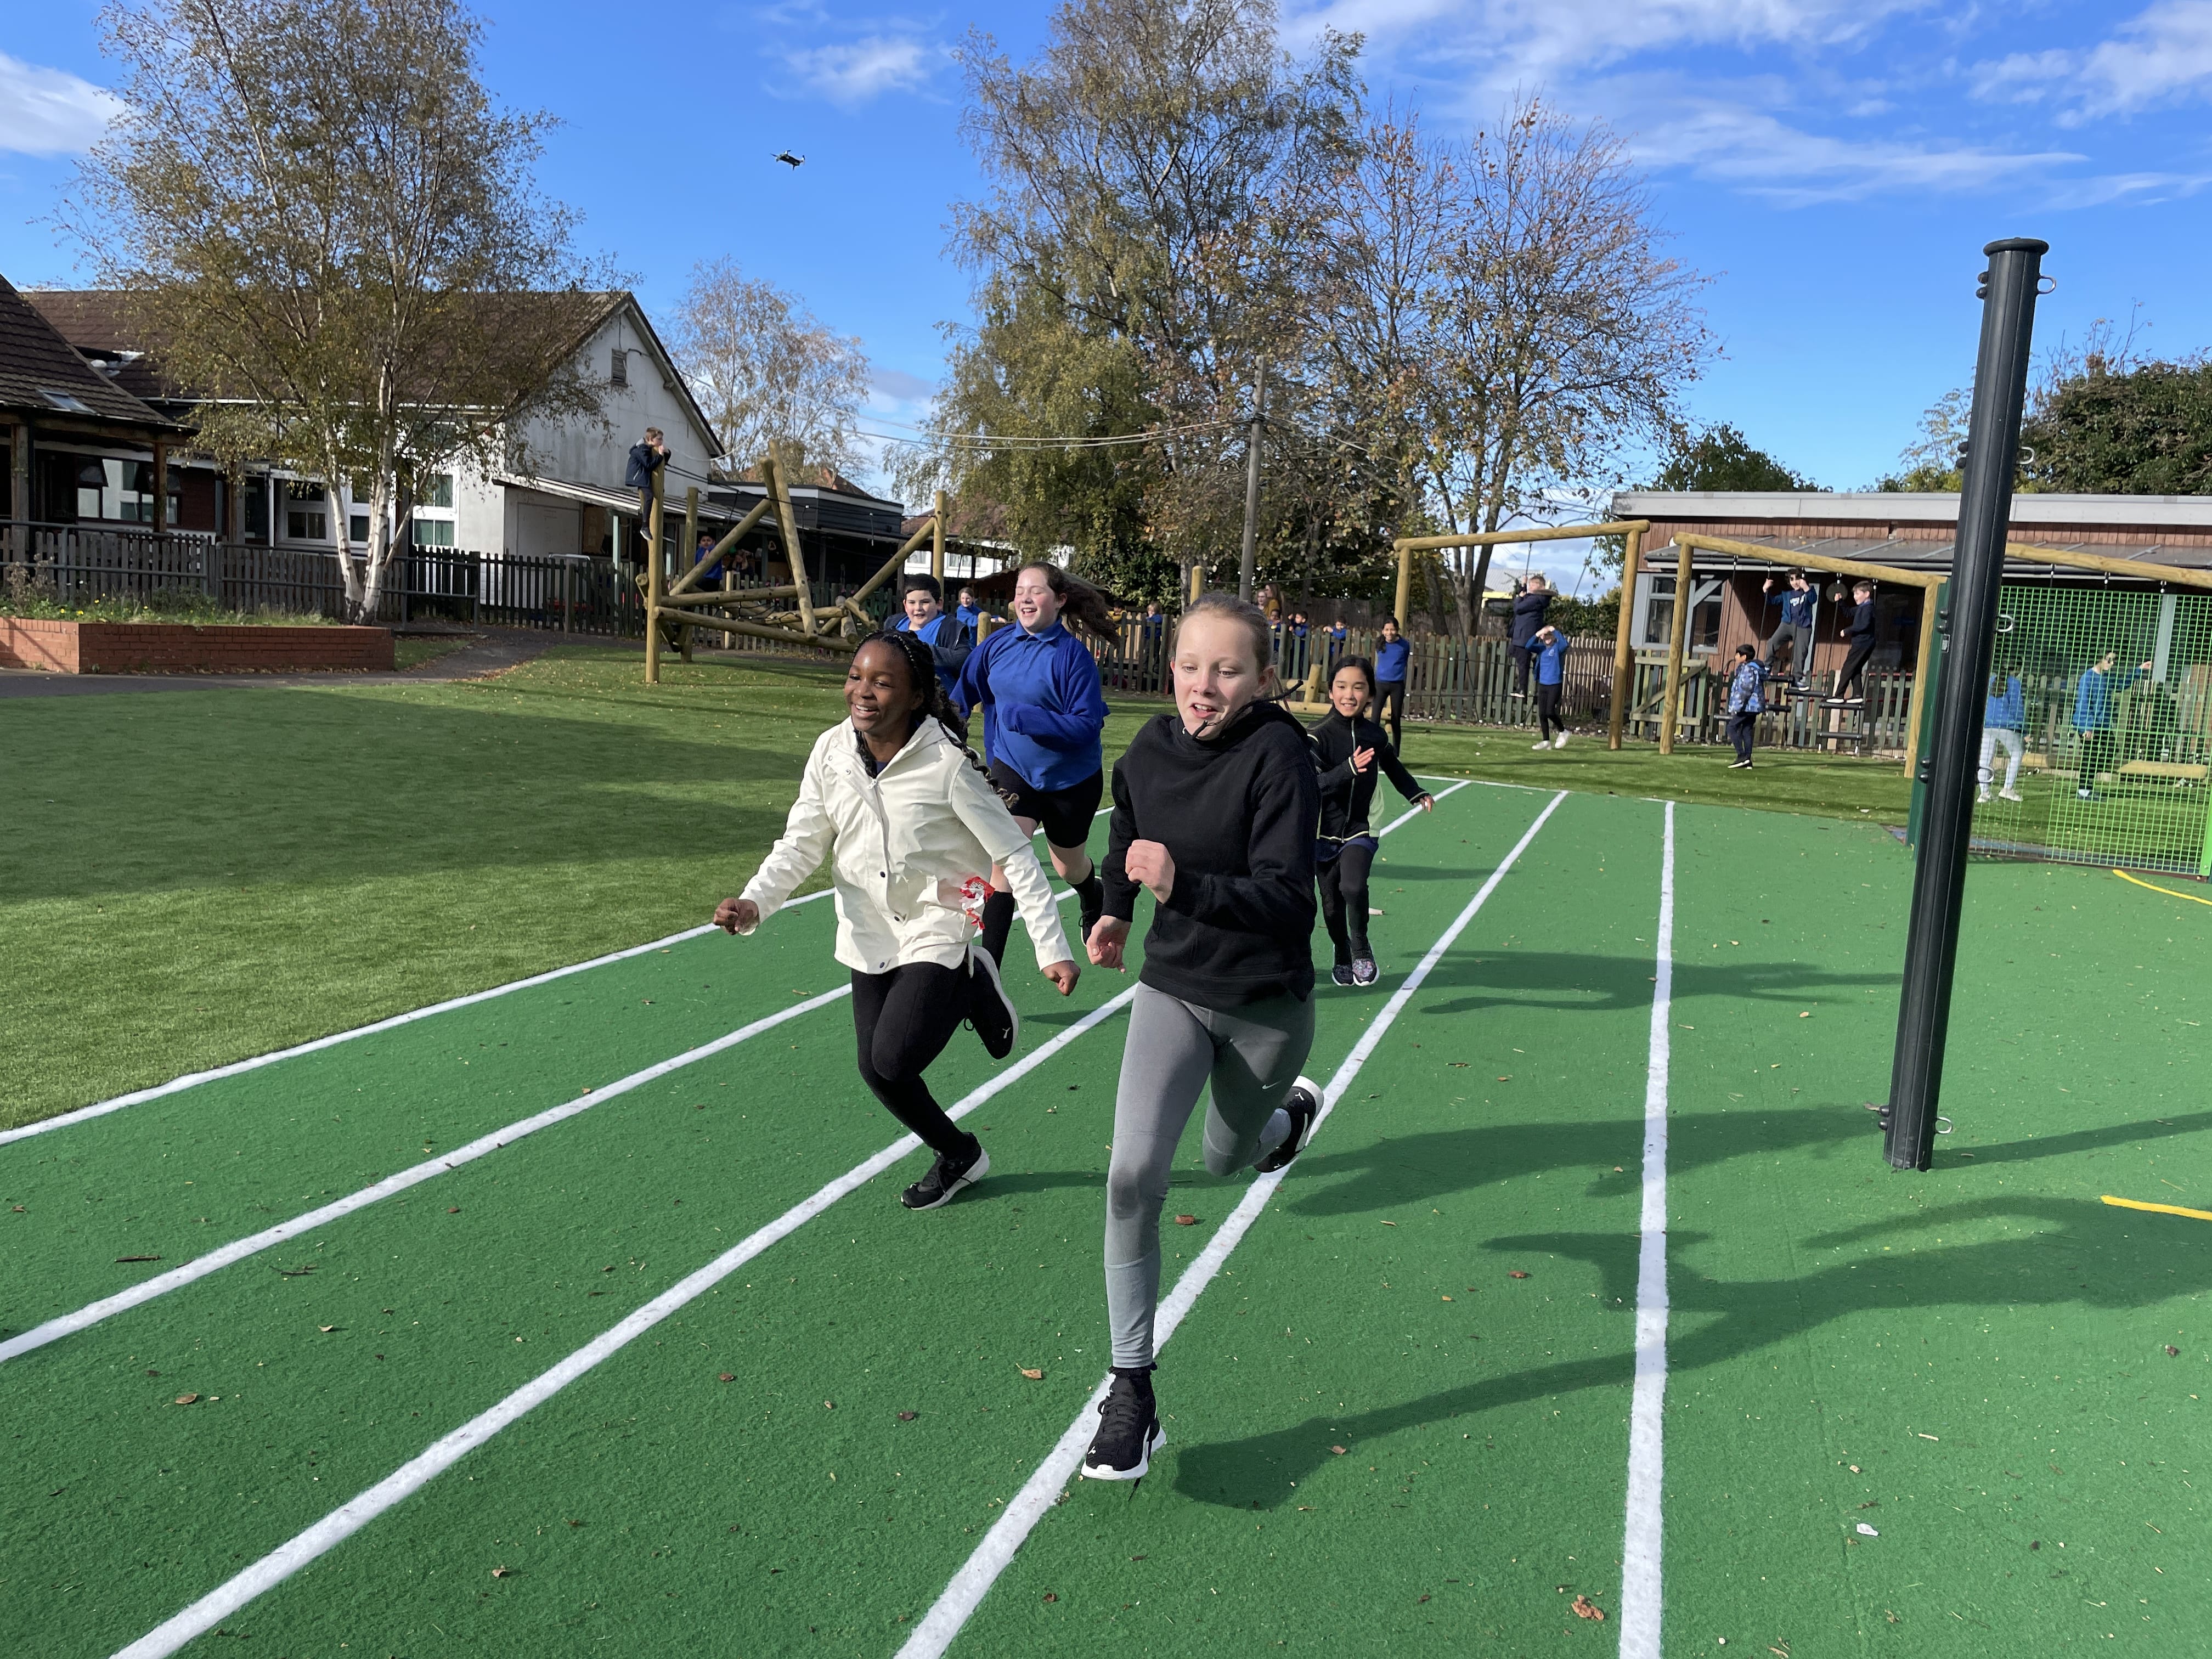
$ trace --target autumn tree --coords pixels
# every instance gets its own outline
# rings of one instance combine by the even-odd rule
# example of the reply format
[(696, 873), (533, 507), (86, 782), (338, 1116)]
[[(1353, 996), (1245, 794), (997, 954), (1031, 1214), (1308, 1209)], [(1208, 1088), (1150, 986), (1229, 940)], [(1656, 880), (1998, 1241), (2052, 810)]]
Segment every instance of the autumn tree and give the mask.
[(869, 386), (870, 364), (858, 337), (839, 336), (815, 318), (799, 297), (769, 283), (745, 277), (735, 260), (725, 258), (696, 264), (676, 312), (672, 349), (733, 465), (742, 470), (773, 447), (826, 471), (851, 471), (863, 464), (857, 431), (860, 404)]
[[(1423, 392), (1425, 470), (1437, 501), (1453, 530), (1493, 532), (1518, 517), (1540, 521), (1553, 515), (1553, 493), (1613, 479), (1640, 445), (1671, 443), (1681, 428), (1680, 398), (1713, 349), (1694, 300), (1705, 280), (1665, 254), (1646, 183), (1618, 138), (1601, 123), (1579, 123), (1528, 96), (1454, 152), (1455, 188), (1443, 267), (1437, 358)], [(1472, 630), (1492, 556), (1489, 546), (1462, 550), (1449, 560), (1450, 586), (1461, 627)]]
[(483, 24), (453, 0), (154, 0), (143, 6), (111, 5), (102, 16), (128, 113), (83, 163), (64, 217), (104, 285), (129, 291), (168, 378), (203, 400), (195, 413), (200, 447), (230, 462), (274, 461), (368, 495), (369, 538), (357, 555), (340, 512), (336, 552), (351, 615), (372, 616), (416, 481), (456, 465), (528, 472), (534, 464), (519, 434), (526, 419), (593, 420), (599, 396), (567, 361), (591, 309), (568, 210), (540, 197), (531, 176), (548, 117), (495, 108), (478, 76)]

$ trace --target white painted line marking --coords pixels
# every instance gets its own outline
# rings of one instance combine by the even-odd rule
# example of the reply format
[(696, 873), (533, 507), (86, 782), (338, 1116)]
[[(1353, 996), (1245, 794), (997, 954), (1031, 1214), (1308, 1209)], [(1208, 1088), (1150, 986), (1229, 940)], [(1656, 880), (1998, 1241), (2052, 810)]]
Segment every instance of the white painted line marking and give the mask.
[(1667, 1276), (1667, 1166), (1674, 852), (1674, 805), (1666, 803), (1645, 1103), (1634, 1378), (1632, 1401), (1619, 1647), (1622, 1659), (1660, 1659), (1662, 1650), (1662, 1459), (1668, 1306)]
[[(1111, 1376), (1102, 1380), (1058, 1443), (1001, 1515), (899, 1651), (898, 1659), (939, 1659), (1080, 1465)], [(1387, 1003), (1328, 1081), (1314, 1130), (1317, 1133), (1396, 1018), (1570, 792), (1558, 793)], [(1277, 1172), (1256, 1176), (1242, 1201), (1159, 1306), (1155, 1322), (1155, 1350), (1162, 1348), (1296, 1164)]]
[[(916, 1137), (907, 1135), (824, 1186), (723, 1255), (684, 1278), (556, 1365), (436, 1442), (416, 1457), (123, 1650), (115, 1659), (165, 1659), (416, 1492), (477, 1447), (717, 1285), (750, 1260), (921, 1146)], [(1135, 994), (1132, 986), (947, 1110), (955, 1121), (970, 1113), (1125, 1006)]]
[[(729, 1034), (517, 1122), (498, 1128), (454, 1151), (425, 1161), (323, 1206), (233, 1242), (133, 1286), (0, 1342), (0, 1364), (85, 1329), (116, 1314), (145, 1304), (282, 1243), (468, 1164), (544, 1128), (579, 1115), (598, 1105), (850, 994), (849, 983), (775, 1012)], [(1058, 902), (1073, 895), (1071, 888), (1059, 894)]]
[(472, 1162), (537, 1132), (581, 1115), (594, 1107), (850, 994), (849, 984), (811, 998), (586, 1094), (487, 1133), (451, 1152), (441, 1154), (325, 1205), (222, 1246), (167, 1272), (0, 1342), (0, 1364), (81, 1331), (109, 1317), (190, 1285), (236, 1262)]
[[(1529, 793), (1543, 793), (1541, 787), (1477, 779), (1452, 780), (1459, 784), (1473, 783), (1484, 787), (1521, 791)], [(1446, 781), (1445, 775), (1415, 775), (1417, 780), (1427, 781)]]

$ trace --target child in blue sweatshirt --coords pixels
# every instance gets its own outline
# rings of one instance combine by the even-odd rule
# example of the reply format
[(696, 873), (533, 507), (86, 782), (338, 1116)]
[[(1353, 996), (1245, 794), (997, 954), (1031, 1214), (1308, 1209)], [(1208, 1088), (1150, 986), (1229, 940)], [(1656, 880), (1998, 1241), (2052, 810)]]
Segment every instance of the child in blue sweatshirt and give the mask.
[(1730, 769), (1749, 769), (1753, 766), (1752, 757), (1757, 717), (1764, 707), (1761, 694), (1766, 674), (1757, 663), (1755, 648), (1747, 643), (1736, 647), (1735, 666), (1729, 683), (1726, 709), (1729, 717), (1728, 733), (1736, 750), (1736, 758), (1729, 763)]
[(1565, 660), (1570, 641), (1555, 627), (1547, 623), (1533, 635), (1530, 643), (1534, 651), (1540, 739), (1534, 749), (1563, 749), (1569, 737), (1561, 717)]
[(2095, 799), (2093, 787), (2100, 773), (2111, 768), (2116, 758), (2117, 741), (2111, 728), (2113, 713), (2112, 700), (2153, 668), (2148, 660), (2116, 678), (2117, 651), (2108, 651), (2080, 678), (2073, 722), (2079, 740), (2080, 768), (2077, 778), (2077, 797), (2084, 801)]
[(2025, 708), (2022, 684), (2019, 677), (1999, 671), (1993, 672), (1988, 689), (1978, 773), (1978, 802), (1990, 801), (1995, 751), (2001, 745), (2008, 754), (2004, 783), (1998, 793), (2007, 801), (2019, 802), (2023, 799), (2014, 787), (2024, 753)]

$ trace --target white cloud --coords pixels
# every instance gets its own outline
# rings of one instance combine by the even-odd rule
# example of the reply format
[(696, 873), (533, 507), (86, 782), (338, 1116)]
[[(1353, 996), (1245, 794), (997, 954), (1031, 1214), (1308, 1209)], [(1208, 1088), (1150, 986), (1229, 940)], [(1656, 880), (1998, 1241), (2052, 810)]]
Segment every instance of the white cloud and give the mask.
[(29, 64), (0, 52), (0, 151), (41, 156), (82, 153), (97, 141), (124, 106), (110, 92), (64, 71)]
[(854, 41), (802, 50), (786, 55), (790, 67), (816, 91), (836, 104), (849, 106), (865, 102), (887, 91), (917, 89), (926, 84), (937, 68), (941, 56), (935, 49), (914, 37), (875, 35)]
[(935, 383), (904, 371), (876, 366), (871, 369), (870, 389), (894, 406), (927, 399), (935, 392)]
[(1978, 66), (1972, 84), (1981, 96), (2030, 102), (2047, 99), (2068, 106), (2061, 118), (2073, 124), (2094, 117), (2127, 113), (2204, 94), (2212, 87), (2212, 0), (2158, 0), (2106, 40), (2085, 51), (2056, 50), (2016, 54)]

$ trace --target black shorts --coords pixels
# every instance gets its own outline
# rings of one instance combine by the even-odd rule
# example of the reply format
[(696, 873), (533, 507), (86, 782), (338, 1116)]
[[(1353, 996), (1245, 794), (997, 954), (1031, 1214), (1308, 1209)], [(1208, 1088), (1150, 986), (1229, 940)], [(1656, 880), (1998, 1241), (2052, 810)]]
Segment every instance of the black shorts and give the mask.
[(1041, 824), (1049, 845), (1072, 849), (1084, 848), (1104, 792), (1103, 770), (1065, 788), (1047, 790), (1030, 785), (1001, 761), (994, 760), (989, 768), (991, 780), (1002, 793), (1012, 799), (1011, 809), (1016, 816), (1031, 819)]

